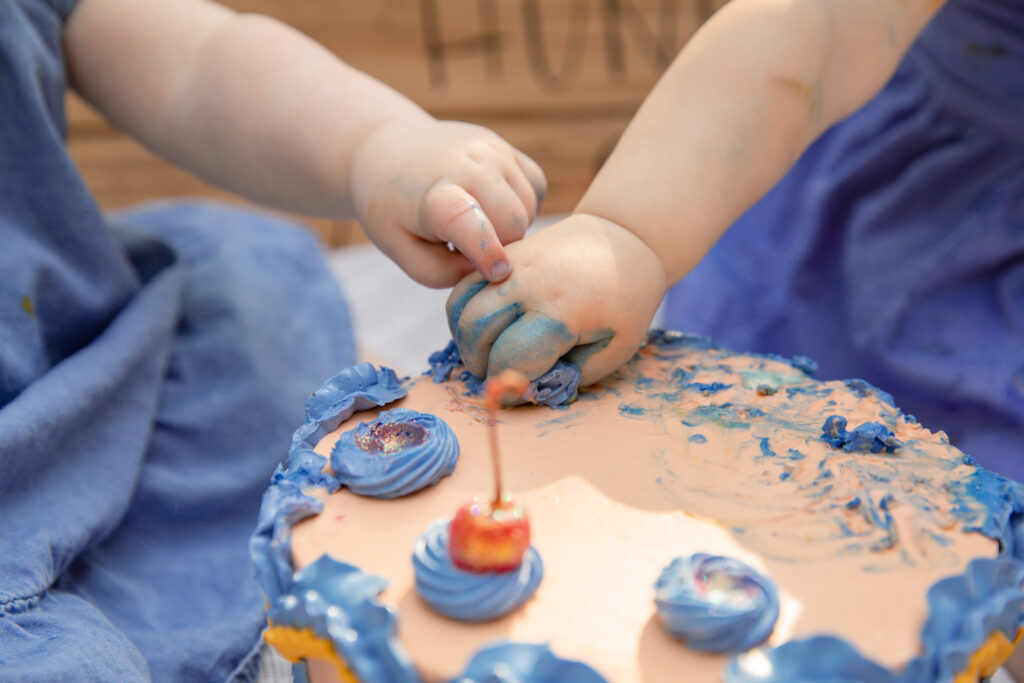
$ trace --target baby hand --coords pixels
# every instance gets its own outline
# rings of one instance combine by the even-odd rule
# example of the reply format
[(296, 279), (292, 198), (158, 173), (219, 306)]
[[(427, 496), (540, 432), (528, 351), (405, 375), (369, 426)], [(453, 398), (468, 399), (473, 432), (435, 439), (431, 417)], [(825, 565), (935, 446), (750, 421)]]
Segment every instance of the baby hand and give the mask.
[(634, 234), (614, 223), (587, 214), (576, 214), (511, 246), (507, 250), (516, 270), (506, 282), (490, 285), (476, 274), (466, 277), (453, 290), (447, 301), (448, 323), (465, 365), (477, 377), (494, 376), (508, 368), (519, 370), (532, 380), (541, 376), (561, 358), (574, 362), (581, 370), (581, 386), (596, 382), (628, 361), (643, 342), (666, 287), (666, 276), (658, 256)]
[[(354, 158), (351, 173), (351, 194), (356, 213), (370, 239), (415, 280), (430, 287), (449, 287), (475, 268), (488, 280), (496, 283), (508, 277), (511, 267), (502, 245), (519, 240), (533, 220), (546, 190), (546, 180), (538, 164), (487, 129), (466, 123), (437, 121), (427, 116), (399, 118), (378, 128), (364, 141)], [(448, 242), (458, 251), (449, 250)]]

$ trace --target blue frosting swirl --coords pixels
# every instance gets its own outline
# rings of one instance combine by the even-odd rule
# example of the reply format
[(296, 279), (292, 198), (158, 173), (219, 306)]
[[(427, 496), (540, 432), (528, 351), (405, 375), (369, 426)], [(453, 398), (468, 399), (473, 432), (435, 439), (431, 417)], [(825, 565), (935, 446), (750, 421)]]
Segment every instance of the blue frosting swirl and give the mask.
[(361, 680), (385, 683), (411, 683), (419, 680), (412, 663), (395, 639), (397, 617), (394, 609), (379, 602), (376, 597), (388, 584), (387, 579), (366, 573), (351, 565), (323, 555), (315, 562), (296, 574), (291, 591), (282, 595), (272, 604), (268, 615), (273, 624), (301, 629), (309, 628), (319, 637), (331, 641), (340, 657)]
[(519, 569), (507, 572), (474, 573), (459, 569), (451, 561), (448, 549), (448, 518), (434, 521), (416, 541), (413, 556), (416, 588), (426, 603), (438, 613), (460, 621), (481, 622), (497, 618), (512, 611), (527, 601), (537, 589), (543, 576), (543, 564), (539, 554), (532, 546), (526, 551)]
[(389, 499), (406, 495), (431, 485), (453, 472), (459, 456), (459, 445), (456, 437), (445, 421), (433, 415), (400, 408), (380, 413), (374, 421), (363, 423), (341, 435), (330, 456), (331, 466), (342, 485), (360, 495)]
[(771, 633), (779, 613), (778, 593), (773, 583), (750, 567), (736, 559), (698, 553), (691, 556), (676, 558), (664, 569), (655, 584), (655, 600), (659, 616), (666, 629), (694, 649), (715, 652), (736, 652), (749, 649), (761, 642)]
[(590, 667), (580, 662), (557, 657), (546, 644), (508, 643), (498, 643), (481, 649), (472, 657), (463, 673), (454, 679), (452, 683), (607, 683), (605, 679)]
[(847, 642), (832, 636), (816, 636), (807, 639), (791, 641), (776, 648), (757, 649), (738, 656), (728, 663), (722, 677), (723, 683), (820, 683), (824, 681), (831, 683), (896, 683), (897, 679), (889, 670), (865, 658)]

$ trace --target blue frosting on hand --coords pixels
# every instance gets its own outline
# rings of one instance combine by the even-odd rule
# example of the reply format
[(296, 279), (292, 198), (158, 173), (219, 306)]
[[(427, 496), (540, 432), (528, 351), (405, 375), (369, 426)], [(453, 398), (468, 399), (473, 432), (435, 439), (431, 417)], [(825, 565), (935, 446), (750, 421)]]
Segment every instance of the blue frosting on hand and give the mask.
[(580, 662), (558, 658), (547, 645), (519, 643), (499, 643), (479, 650), (468, 663), (464, 673), (454, 679), (451, 683), (607, 683), (605, 679), (590, 667)]
[(411, 683), (420, 680), (410, 660), (395, 640), (396, 624), (396, 610), (377, 601), (377, 596), (389, 584), (385, 578), (368, 574), (353, 566), (324, 555), (315, 562), (296, 574), (291, 591), (282, 595), (272, 604), (268, 615), (273, 624), (301, 629), (309, 628), (319, 637), (330, 641), (345, 664), (363, 681), (386, 683)]
[(512, 611), (527, 601), (537, 589), (543, 576), (543, 564), (537, 551), (531, 546), (525, 554), (519, 568), (514, 571), (477, 573), (461, 570), (451, 562), (448, 547), (448, 519), (441, 519), (433, 523), (416, 541), (413, 557), (416, 587), (420, 595), (432, 609), (441, 614), (460, 621), (479, 622), (495, 619)]
[[(570, 361), (559, 360), (549, 371), (531, 383), (525, 395), (527, 400), (535, 404), (553, 407), (559, 407), (569, 404), (577, 398), (581, 376), (578, 366)], [(458, 349), (454, 341), (450, 341), (445, 348), (429, 356), (430, 369), (424, 374), (430, 374), (435, 384), (450, 380), (453, 370), (462, 364)], [(482, 381), (466, 370), (460, 377), (473, 394), (482, 391)]]
[(388, 499), (406, 495), (431, 485), (453, 472), (459, 455), (459, 444), (454, 434), (445, 421), (433, 415), (400, 408), (380, 413), (374, 421), (360, 424), (355, 428), (342, 434), (331, 453), (330, 462), (341, 484), (360, 495)]
[(736, 559), (698, 553), (691, 556), (676, 558), (663, 570), (655, 585), (658, 615), (666, 629), (694, 649), (713, 652), (735, 652), (749, 649), (761, 642), (772, 632), (779, 613), (778, 593), (773, 583), (750, 567)]
[(897, 679), (889, 670), (863, 657), (850, 645), (841, 639), (831, 636), (817, 636), (811, 638), (788, 642), (776, 648), (759, 649), (736, 657), (727, 666), (722, 676), (723, 683), (896, 683)]
[(851, 431), (846, 431), (847, 419), (836, 414), (828, 417), (822, 427), (822, 439), (837, 449), (853, 452), (877, 453), (884, 450), (890, 453), (903, 446), (903, 442), (896, 438), (893, 432), (884, 425), (877, 422), (870, 422), (862, 424)]

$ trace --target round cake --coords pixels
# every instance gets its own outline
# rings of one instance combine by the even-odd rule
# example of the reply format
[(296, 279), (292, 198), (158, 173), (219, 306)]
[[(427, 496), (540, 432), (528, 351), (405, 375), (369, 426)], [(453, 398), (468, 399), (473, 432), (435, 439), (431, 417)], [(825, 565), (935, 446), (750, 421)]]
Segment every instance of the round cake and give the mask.
[(478, 573), (453, 566), (446, 553), (450, 521), (460, 507), (495, 488), (480, 382), (459, 367), (455, 354), (435, 354), (433, 372), (404, 382), (388, 370), (366, 364), (340, 372), (312, 396), (288, 457), (269, 487), (251, 548), (269, 602), (267, 640), (315, 681), (612, 681), (616, 683), (837, 680), (973, 682), (994, 672), (1020, 636), (1024, 546), (1017, 538), (1023, 487), (977, 467), (939, 431), (930, 431), (896, 408), (887, 394), (859, 380), (818, 382), (811, 361), (731, 353), (697, 337), (656, 331), (631, 362), (598, 385), (577, 391), (570, 372), (534, 383), (527, 395), (556, 405), (524, 405), (501, 411), (498, 424), (504, 488), (522, 504), (530, 523), (529, 551), (511, 571)]

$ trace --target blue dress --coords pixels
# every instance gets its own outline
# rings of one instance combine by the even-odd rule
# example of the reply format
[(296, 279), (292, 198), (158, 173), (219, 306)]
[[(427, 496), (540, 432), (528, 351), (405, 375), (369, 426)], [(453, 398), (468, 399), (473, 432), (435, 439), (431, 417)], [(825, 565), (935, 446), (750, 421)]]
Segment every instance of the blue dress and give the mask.
[(264, 604), (246, 549), (271, 472), (286, 453), (292, 429), (303, 421), (303, 399), (328, 376), (355, 360), (348, 312), (315, 240), (282, 220), (260, 213), (204, 204), (160, 204), (106, 218), (94, 203), (64, 149), (62, 24), (74, 0), (5, 0), (0, 3), (0, 473), (0, 678), (4, 681), (164, 681), (249, 680), (255, 672)]
[(820, 362), (819, 379), (862, 377), (894, 394), (897, 404), (931, 428), (945, 430), (953, 442), (991, 470), (1024, 481), (1024, 3), (1019, 0), (950, 0), (919, 38), (889, 84), (871, 102), (824, 134), (775, 188), (736, 222), (697, 268), (669, 293), (666, 303), (667, 325), (708, 334), (733, 349), (808, 355)]

